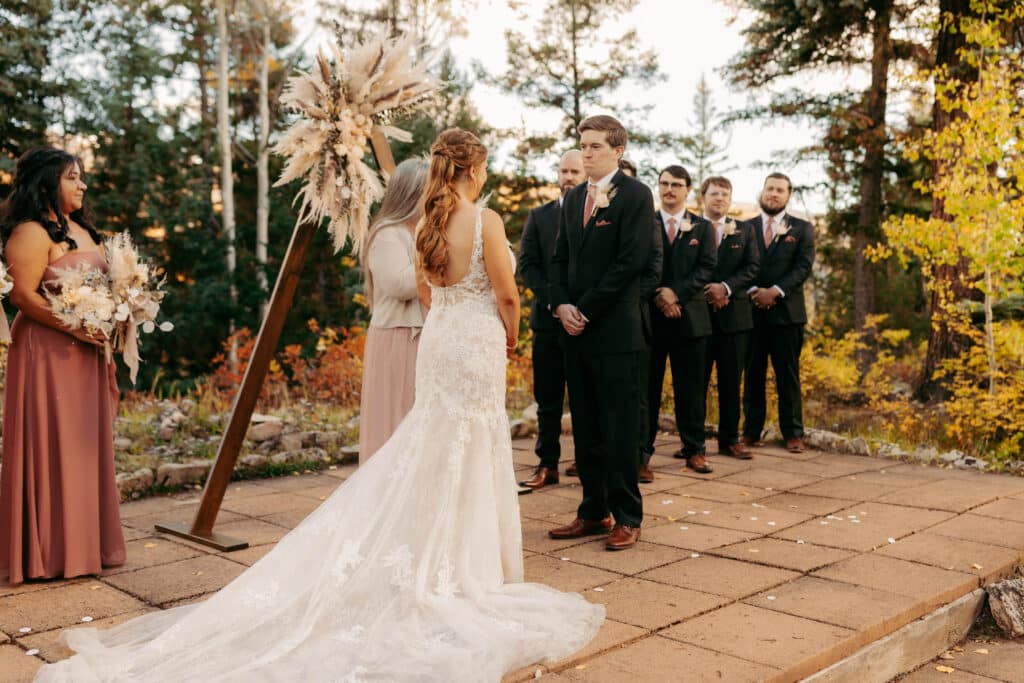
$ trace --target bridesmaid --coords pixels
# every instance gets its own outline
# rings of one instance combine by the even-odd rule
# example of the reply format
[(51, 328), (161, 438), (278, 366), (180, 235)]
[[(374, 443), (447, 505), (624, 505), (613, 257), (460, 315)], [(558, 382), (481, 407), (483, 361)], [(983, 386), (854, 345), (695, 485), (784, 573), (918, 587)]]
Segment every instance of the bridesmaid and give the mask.
[(379, 210), (371, 224), (361, 249), (364, 261), (365, 289), (372, 313), (364, 354), (364, 369), (361, 394), (359, 462), (364, 463), (387, 441), (414, 403), (415, 366), (419, 333), (423, 324), (424, 314), (420, 299), (427, 305), (429, 295), (424, 296), (424, 286), (419, 282), (414, 262), (415, 247), (413, 231), (422, 214), (422, 195), (429, 165), (422, 159), (409, 159), (398, 165), (391, 177)]
[(81, 162), (67, 152), (49, 147), (32, 148), (18, 160), (12, 190), (0, 211), (0, 231), (13, 285), (9, 299), (20, 311), (13, 322), (4, 399), (2, 465), (0, 472), (0, 576), (15, 585), (26, 580), (96, 574), (104, 567), (124, 564), (125, 548), (119, 516), (119, 493), (114, 479), (113, 426), (118, 398), (113, 365), (106, 362), (102, 343), (81, 330), (67, 330), (53, 316), (41, 291), (44, 282), (57, 277), (54, 269), (84, 264), (107, 270), (99, 233), (91, 222), (85, 204)]

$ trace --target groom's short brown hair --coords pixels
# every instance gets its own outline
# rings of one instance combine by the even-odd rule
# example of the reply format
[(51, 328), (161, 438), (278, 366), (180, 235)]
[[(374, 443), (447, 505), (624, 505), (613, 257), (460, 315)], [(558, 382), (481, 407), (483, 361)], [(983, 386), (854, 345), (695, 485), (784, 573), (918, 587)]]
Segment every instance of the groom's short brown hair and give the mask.
[(627, 131), (617, 119), (611, 116), (605, 115), (596, 115), (585, 118), (579, 125), (577, 130), (580, 135), (587, 130), (592, 130), (606, 133), (606, 137), (608, 144), (612, 147), (625, 147), (627, 143), (628, 139)]

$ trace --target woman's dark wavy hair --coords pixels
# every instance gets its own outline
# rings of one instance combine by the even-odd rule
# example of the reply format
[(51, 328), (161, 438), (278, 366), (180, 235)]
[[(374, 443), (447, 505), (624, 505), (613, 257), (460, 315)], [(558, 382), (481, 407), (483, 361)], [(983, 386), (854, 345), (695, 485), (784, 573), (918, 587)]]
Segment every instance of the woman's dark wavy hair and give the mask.
[[(5, 244), (18, 224), (33, 221), (40, 223), (46, 230), (52, 241), (57, 244), (66, 242), (70, 250), (78, 249), (76, 241), (70, 236), (67, 221), (60, 210), (59, 191), (61, 178), (65, 171), (73, 165), (82, 166), (79, 159), (65, 151), (54, 147), (42, 146), (29, 149), (18, 159), (11, 191), (7, 198), (0, 207), (0, 236)], [(96, 244), (101, 244), (101, 236), (94, 226), (88, 205), (84, 203), (82, 208), (70, 214), (70, 218), (87, 230)], [(50, 219), (51, 211), (56, 217), (56, 221)]]

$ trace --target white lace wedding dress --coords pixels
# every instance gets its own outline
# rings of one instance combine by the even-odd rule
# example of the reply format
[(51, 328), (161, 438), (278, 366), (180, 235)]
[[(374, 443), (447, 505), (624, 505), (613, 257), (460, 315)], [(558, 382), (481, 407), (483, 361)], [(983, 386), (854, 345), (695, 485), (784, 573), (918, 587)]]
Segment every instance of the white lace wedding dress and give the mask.
[(203, 681), (355, 682), (360, 681), (499, 681), (503, 673), (543, 660), (556, 660), (579, 650), (593, 638), (604, 620), (604, 608), (580, 597), (523, 580), (520, 521), (505, 401), (505, 336), (483, 260), (480, 218), (478, 213), (470, 271), (465, 279), (447, 288), (432, 287), (433, 304), (423, 328), (417, 364), (415, 405), (391, 439), (326, 501), (261, 560), (205, 602), (146, 615), (109, 630), (79, 629), (66, 632), (65, 639), (78, 655), (41, 669), (36, 681)]

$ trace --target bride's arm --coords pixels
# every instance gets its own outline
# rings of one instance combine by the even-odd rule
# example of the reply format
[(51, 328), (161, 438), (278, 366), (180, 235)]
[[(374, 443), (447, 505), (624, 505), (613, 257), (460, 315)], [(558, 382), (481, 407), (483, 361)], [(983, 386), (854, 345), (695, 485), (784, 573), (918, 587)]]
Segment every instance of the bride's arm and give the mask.
[(483, 239), (483, 253), (486, 270), (496, 295), (499, 314), (505, 327), (507, 352), (511, 354), (518, 340), (520, 313), (520, 299), (514, 276), (505, 229), (500, 217), (494, 211), (485, 209), (483, 213), (482, 235)]

